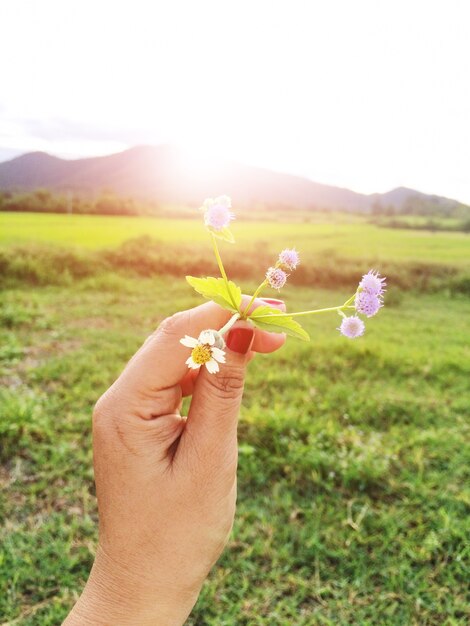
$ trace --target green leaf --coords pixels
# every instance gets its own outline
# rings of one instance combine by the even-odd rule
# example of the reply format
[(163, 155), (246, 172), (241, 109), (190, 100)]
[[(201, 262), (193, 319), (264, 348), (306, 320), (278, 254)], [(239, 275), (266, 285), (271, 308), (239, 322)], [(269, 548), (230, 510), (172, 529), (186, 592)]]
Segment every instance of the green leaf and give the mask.
[(186, 276), (187, 282), (200, 294), (206, 298), (212, 300), (221, 306), (235, 313), (239, 311), (242, 299), (241, 288), (231, 281), (228, 281), (229, 290), (224, 279), (211, 277), (203, 278), (198, 278), (190, 276)]
[(284, 332), (289, 335), (306, 341), (311, 340), (308, 334), (297, 321), (292, 318), (287, 316), (277, 309), (267, 306), (260, 306), (253, 311), (249, 318), (258, 328), (272, 332)]
[(207, 226), (208, 230), (216, 237), (230, 243), (234, 243), (235, 241), (234, 237), (229, 228), (226, 227), (220, 230), (217, 230), (210, 226)]

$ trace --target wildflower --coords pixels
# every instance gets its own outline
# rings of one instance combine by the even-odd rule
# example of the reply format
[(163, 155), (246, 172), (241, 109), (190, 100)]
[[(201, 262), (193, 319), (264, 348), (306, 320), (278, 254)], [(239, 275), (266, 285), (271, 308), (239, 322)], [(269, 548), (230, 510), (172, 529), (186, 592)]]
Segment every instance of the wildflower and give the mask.
[(359, 284), (359, 288), (369, 293), (377, 296), (381, 296), (385, 291), (386, 280), (385, 277), (380, 277), (380, 273), (371, 270), (366, 274), (365, 274)]
[(285, 284), (288, 276), (285, 271), (279, 268), (274, 267), (270, 267), (266, 273), (266, 278), (268, 282), (271, 287), (278, 290), (282, 288)]
[(365, 330), (365, 326), (363, 321), (359, 317), (355, 316), (351, 316), (349, 317), (344, 317), (342, 321), (341, 325), (338, 329), (341, 333), (343, 335), (349, 338), (355, 338), (363, 335)]
[(235, 215), (231, 210), (231, 199), (226, 195), (220, 196), (214, 199), (210, 198), (206, 200), (201, 208), (204, 212), (204, 217), (205, 225), (217, 231), (221, 231), (229, 226), (231, 220), (235, 219)]
[(371, 317), (375, 315), (383, 305), (381, 297), (373, 293), (363, 290), (365, 291), (358, 291), (355, 298), (355, 307), (357, 312), (367, 316), (367, 317)]
[(299, 253), (294, 249), (284, 249), (279, 255), (279, 263), (281, 267), (290, 271), (295, 270), (297, 266), (300, 262)]
[(190, 369), (197, 369), (204, 365), (210, 373), (215, 373), (219, 371), (219, 363), (225, 363), (225, 351), (221, 348), (225, 347), (225, 343), (219, 333), (213, 330), (205, 330), (200, 333), (198, 340), (187, 335), (179, 341), (181, 344), (192, 349), (191, 356), (185, 361)]

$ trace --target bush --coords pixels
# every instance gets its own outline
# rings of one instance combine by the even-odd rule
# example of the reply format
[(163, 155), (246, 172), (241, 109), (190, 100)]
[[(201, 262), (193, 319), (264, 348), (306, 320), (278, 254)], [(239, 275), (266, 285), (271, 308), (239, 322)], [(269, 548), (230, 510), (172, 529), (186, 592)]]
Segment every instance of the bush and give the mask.
[[(218, 272), (214, 259), (198, 245), (174, 245), (163, 243), (146, 236), (126, 241), (119, 248), (105, 250), (83, 251), (37, 245), (25, 247), (14, 247), (0, 250), (0, 287), (20, 283), (32, 285), (67, 284), (84, 278), (117, 272), (129, 276), (161, 276), (210, 275)], [(453, 293), (470, 294), (470, 277), (457, 267), (443, 264), (419, 262), (384, 262), (380, 268), (381, 272), (395, 288), (425, 292), (445, 290)], [(295, 285), (318, 287), (330, 289), (343, 288), (350, 289), (369, 268), (375, 265), (374, 260), (363, 258), (346, 259), (332, 252), (310, 262), (307, 258), (291, 277), (290, 282)], [(229, 275), (236, 280), (259, 280), (259, 268), (269, 267), (273, 260), (271, 253), (253, 248), (241, 257), (234, 251), (228, 251), (223, 257)]]

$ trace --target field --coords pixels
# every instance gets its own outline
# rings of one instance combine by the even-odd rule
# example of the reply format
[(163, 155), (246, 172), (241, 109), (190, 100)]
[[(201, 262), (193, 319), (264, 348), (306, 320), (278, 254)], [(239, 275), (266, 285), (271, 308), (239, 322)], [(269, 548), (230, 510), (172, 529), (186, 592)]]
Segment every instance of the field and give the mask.
[[(326, 215), (323, 220), (305, 223), (268, 221), (235, 222), (232, 229), (239, 244), (252, 246), (261, 242), (274, 252), (280, 247), (294, 244), (304, 252), (313, 252), (318, 255), (335, 251), (348, 258), (363, 257), (380, 261), (392, 259), (396, 261), (423, 261), (434, 263), (470, 264), (470, 236), (464, 233), (432, 233), (421, 231), (384, 229), (368, 224), (359, 218), (352, 216), (340, 222)], [(202, 243), (206, 241), (206, 233), (191, 219), (164, 219), (146, 218), (48, 214), (0, 213), (0, 245), (38, 243), (85, 247), (93, 249), (116, 246), (129, 239), (144, 236), (150, 236), (162, 243), (168, 244), (193, 242)]]
[[(318, 274), (306, 272), (282, 293), (290, 309), (338, 304), (355, 288), (354, 282), (372, 261), (395, 272), (400, 288), (393, 284), (386, 308), (368, 324), (365, 338), (351, 342), (339, 336), (337, 315), (316, 316), (304, 322), (312, 337), (310, 345), (290, 338), (284, 349), (272, 356), (258, 356), (250, 365), (240, 424), (239, 492), (237, 515), (232, 541), (207, 582), (188, 624), (192, 626), (440, 625), (468, 624), (468, 561), (470, 370), (470, 293), (448, 289), (450, 279), (465, 287), (470, 265), (470, 237), (462, 234), (376, 228), (357, 219), (346, 223), (326, 219), (315, 223), (237, 222), (237, 250), (249, 250), (245, 265), (230, 252), (234, 271), (242, 277), (245, 292), (256, 287), (249, 265), (263, 270), (264, 256), (286, 245), (296, 245), (307, 263), (317, 261)], [(203, 229), (193, 220), (16, 214), (0, 214), (0, 512), (0, 625), (45, 626), (60, 624), (88, 576), (96, 540), (96, 510), (91, 462), (90, 418), (92, 406), (159, 321), (172, 312), (201, 302), (184, 282), (185, 263), (211, 255)], [(143, 234), (157, 239), (158, 255), (148, 242), (140, 256), (123, 241)], [(418, 266), (433, 279), (414, 285), (412, 280)], [(326, 267), (332, 280), (321, 279)], [(132, 250), (134, 261), (123, 263)], [(57, 269), (58, 258), (68, 272)], [(182, 248), (187, 256), (173, 256)]]

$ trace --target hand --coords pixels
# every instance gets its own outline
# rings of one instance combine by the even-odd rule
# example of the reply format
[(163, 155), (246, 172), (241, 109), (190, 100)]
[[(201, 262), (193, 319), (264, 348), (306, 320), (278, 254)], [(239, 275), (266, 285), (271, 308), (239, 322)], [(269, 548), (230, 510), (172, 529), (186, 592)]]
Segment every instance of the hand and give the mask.
[[(99, 544), (94, 565), (83, 594), (64, 623), (68, 625), (107, 624), (120, 626), (131, 625), (182, 625), (191, 612), (207, 574), (222, 552), (233, 524), (236, 500), (237, 424), (247, 362), (258, 352), (272, 352), (284, 344), (285, 336), (256, 330), (247, 322), (237, 322), (227, 337), (226, 362), (217, 374), (209, 374), (206, 369), (188, 370), (185, 361), (190, 351), (178, 342), (185, 335), (196, 337), (206, 328), (220, 329), (232, 315), (211, 301), (193, 309), (178, 313), (164, 321), (132, 358), (119, 378), (98, 401), (93, 415), (94, 462), (99, 514)], [(179, 414), (183, 395), (193, 395), (187, 419)], [(281, 301), (267, 301), (273, 306), (284, 309)], [(255, 306), (267, 303), (256, 300)], [(245, 307), (250, 298), (244, 298)]]

